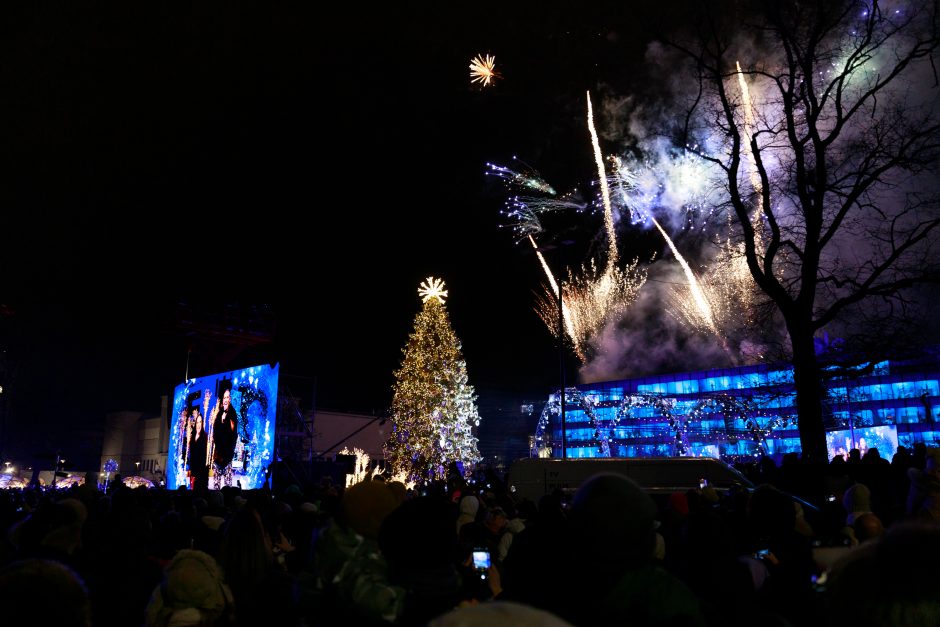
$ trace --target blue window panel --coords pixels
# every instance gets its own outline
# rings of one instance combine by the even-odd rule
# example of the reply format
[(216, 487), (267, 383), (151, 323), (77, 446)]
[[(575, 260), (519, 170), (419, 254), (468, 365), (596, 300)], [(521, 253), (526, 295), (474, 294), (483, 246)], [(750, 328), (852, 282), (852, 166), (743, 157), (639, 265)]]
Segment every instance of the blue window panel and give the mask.
[(678, 414), (687, 415), (698, 404), (699, 400), (681, 400), (677, 401), (673, 409), (673, 414)]
[(567, 439), (570, 441), (578, 441), (593, 440), (595, 435), (595, 429), (591, 428), (586, 428), (570, 429), (570, 428), (566, 430), (567, 434)]
[(895, 414), (893, 409), (882, 408), (875, 410), (875, 417), (877, 421), (877, 424), (882, 425), (895, 424)]
[(725, 432), (725, 423), (723, 419), (721, 420), (704, 420), (699, 423), (699, 428), (703, 431), (707, 433), (716, 432)]
[(599, 451), (597, 447), (581, 447), (573, 448), (569, 447), (568, 452), (568, 457), (583, 458), (591, 458), (599, 456)]
[(923, 380), (912, 383), (918, 392), (918, 396), (923, 396), (925, 393), (929, 396), (938, 396), (938, 386), (936, 380)]
[(896, 410), (895, 416), (897, 424), (912, 423), (920, 422), (920, 417), (922, 413), (922, 409), (915, 407), (901, 407)]
[(910, 398), (914, 396), (914, 390), (913, 385), (909, 382), (902, 382), (904, 381), (891, 384), (892, 391), (894, 399)]
[(835, 387), (829, 389), (829, 397), (832, 402), (846, 402), (847, 394), (845, 387)]
[(791, 384), (794, 382), (792, 370), (778, 370), (776, 371), (771, 371), (768, 376), (769, 383), (773, 385), (778, 385)]

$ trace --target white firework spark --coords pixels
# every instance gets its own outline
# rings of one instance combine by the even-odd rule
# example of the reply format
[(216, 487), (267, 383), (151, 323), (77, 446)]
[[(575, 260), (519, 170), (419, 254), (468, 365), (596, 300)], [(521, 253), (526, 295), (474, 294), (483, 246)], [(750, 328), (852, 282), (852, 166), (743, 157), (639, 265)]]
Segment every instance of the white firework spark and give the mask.
[(499, 76), (495, 70), (495, 56), (488, 54), (479, 54), (471, 60), (469, 67), (470, 71), (471, 83), (480, 83), (482, 87), (489, 86)]

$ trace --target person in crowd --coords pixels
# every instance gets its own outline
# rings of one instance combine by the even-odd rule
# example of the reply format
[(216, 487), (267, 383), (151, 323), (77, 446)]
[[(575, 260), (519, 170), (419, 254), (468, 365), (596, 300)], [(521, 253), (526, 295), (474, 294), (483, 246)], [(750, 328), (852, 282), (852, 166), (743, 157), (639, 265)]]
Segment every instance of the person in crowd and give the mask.
[(846, 526), (852, 526), (857, 518), (863, 514), (872, 512), (871, 505), (871, 494), (869, 489), (865, 484), (859, 483), (855, 483), (846, 490), (843, 497), (843, 506), (847, 514), (845, 522)]
[(502, 534), (499, 538), (496, 558), (496, 563), (501, 565), (506, 558), (513, 542), (516, 536), (524, 531), (525, 527), (525, 522), (518, 514), (511, 517), (509, 517)]
[(561, 566), (550, 574), (561, 586), (556, 592), (558, 606), (545, 608), (578, 625), (598, 625), (621, 624), (626, 616), (633, 625), (679, 625), (700, 626), (705, 624), (700, 603), (688, 587), (654, 560), (658, 510), (653, 500), (631, 479), (615, 473), (600, 473), (587, 480), (576, 492), (569, 510), (569, 526), (559, 551), (564, 556)]
[(530, 513), (526, 520), (525, 529), (515, 536), (503, 563), (500, 573), (502, 591), (500, 599), (543, 608), (555, 607), (557, 590), (553, 581), (544, 581), (558, 566), (558, 554), (554, 551), (546, 551), (545, 546), (555, 546), (559, 538), (565, 537), (568, 533), (566, 513), (560, 492), (556, 491), (540, 498), (534, 514)]
[(753, 555), (763, 567), (754, 578), (756, 590), (760, 597), (759, 601), (764, 607), (778, 610), (783, 617), (791, 620), (806, 612), (812, 603), (812, 578), (817, 568), (812, 553), (812, 540), (799, 530), (797, 504), (788, 496), (772, 485), (763, 484), (754, 489), (748, 505), (747, 522), (751, 537)]
[(465, 495), (460, 499), (459, 510), (459, 514), (456, 523), (456, 530), (459, 535), (462, 527), (466, 524), (476, 521), (477, 514), (479, 509), (479, 499), (474, 495)]
[(859, 543), (863, 543), (872, 540), (878, 539), (884, 535), (885, 531), (884, 525), (878, 516), (872, 512), (868, 512), (857, 517), (853, 525), (853, 529), (855, 537)]
[(377, 625), (397, 620), (404, 608), (405, 589), (388, 581), (388, 564), (378, 545), (379, 530), (385, 518), (400, 505), (398, 493), (385, 482), (366, 480), (347, 488), (342, 495), (339, 505), (339, 514), (320, 534), (315, 549), (315, 571), (310, 610), (330, 625), (332, 621), (344, 619), (359, 625)]
[(39, 557), (51, 559), (73, 566), (78, 553), (82, 547), (83, 527), (88, 515), (87, 507), (78, 498), (67, 498), (57, 501), (44, 501), (34, 511), (11, 530), (10, 538), (16, 548), (19, 557)]
[(145, 627), (181, 627), (185, 626), (214, 627), (234, 625), (234, 601), (232, 593), (225, 581), (219, 565), (210, 555), (198, 550), (183, 549), (177, 552), (165, 570), (162, 581), (153, 591), (145, 611)]
[(940, 570), (937, 566), (940, 561), (940, 528), (937, 524), (923, 521), (902, 521), (892, 526), (881, 538), (862, 544), (833, 565), (826, 583), (826, 616), (819, 616), (819, 624), (836, 623), (861, 627), (879, 627), (885, 625), (940, 625)]
[(556, 627), (573, 627), (570, 623), (546, 611), (516, 602), (495, 600), (484, 603), (464, 606), (452, 610), (435, 618), (428, 623), (428, 627), (519, 627), (523, 626)]
[(91, 627), (91, 609), (88, 591), (83, 580), (71, 569), (58, 561), (41, 558), (28, 558), (7, 564), (0, 569), (0, 622), (6, 625), (28, 625), (32, 627)]
[(251, 495), (251, 501), (245, 500), (223, 527), (217, 560), (224, 573), (225, 580), (233, 594), (237, 624), (246, 627), (267, 624), (289, 627), (300, 624), (300, 611), (296, 588), (293, 578), (276, 561), (271, 541), (263, 523), (261, 509), (266, 509), (264, 495), (256, 493)]
[(907, 513), (909, 517), (931, 521), (935, 523), (940, 522), (940, 448), (934, 447), (924, 450), (924, 469), (913, 467), (908, 470), (910, 485), (907, 501)]
[[(404, 590), (404, 603), (396, 624), (405, 627), (423, 627), (430, 619), (455, 607), (465, 598), (481, 600), (481, 596), (476, 594), (480, 588), (461, 585), (480, 582), (479, 575), (473, 572), (469, 556), (458, 556), (457, 535), (454, 528), (452, 504), (445, 500), (429, 496), (420, 496), (403, 503), (385, 518), (379, 530), (378, 542), (388, 567), (388, 582)], [(466, 568), (458, 570), (456, 562), (466, 557)], [(482, 598), (492, 596), (491, 591)], [(461, 578), (460, 573), (465, 573), (467, 577)]]

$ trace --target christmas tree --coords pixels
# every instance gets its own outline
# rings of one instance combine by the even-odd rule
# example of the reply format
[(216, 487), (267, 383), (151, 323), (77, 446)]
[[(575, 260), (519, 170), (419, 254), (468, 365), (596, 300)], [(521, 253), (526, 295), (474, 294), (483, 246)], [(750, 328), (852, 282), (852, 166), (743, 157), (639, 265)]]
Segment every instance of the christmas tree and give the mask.
[(415, 327), (404, 350), (402, 365), (396, 372), (391, 416), (392, 431), (385, 445), (385, 454), (394, 474), (404, 472), (412, 480), (427, 481), (445, 477), (451, 462), (461, 462), (466, 473), (480, 459), (476, 438), (472, 432), (472, 426), (480, 426), (474, 390), (469, 384), (466, 366), (459, 341), (451, 326), (444, 302), (447, 293), (441, 280), (430, 277), (418, 289), (424, 305), (415, 320)]

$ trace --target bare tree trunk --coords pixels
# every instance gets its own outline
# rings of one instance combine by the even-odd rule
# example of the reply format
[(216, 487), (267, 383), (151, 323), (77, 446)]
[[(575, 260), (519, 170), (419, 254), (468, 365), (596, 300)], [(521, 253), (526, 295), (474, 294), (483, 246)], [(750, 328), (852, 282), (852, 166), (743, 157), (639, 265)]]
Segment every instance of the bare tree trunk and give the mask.
[(828, 458), (823, 417), (823, 387), (819, 364), (815, 353), (813, 333), (811, 329), (798, 323), (788, 326), (793, 350), (792, 364), (794, 371), (794, 379), (798, 417), (798, 423), (803, 459), (814, 464), (826, 463)]

